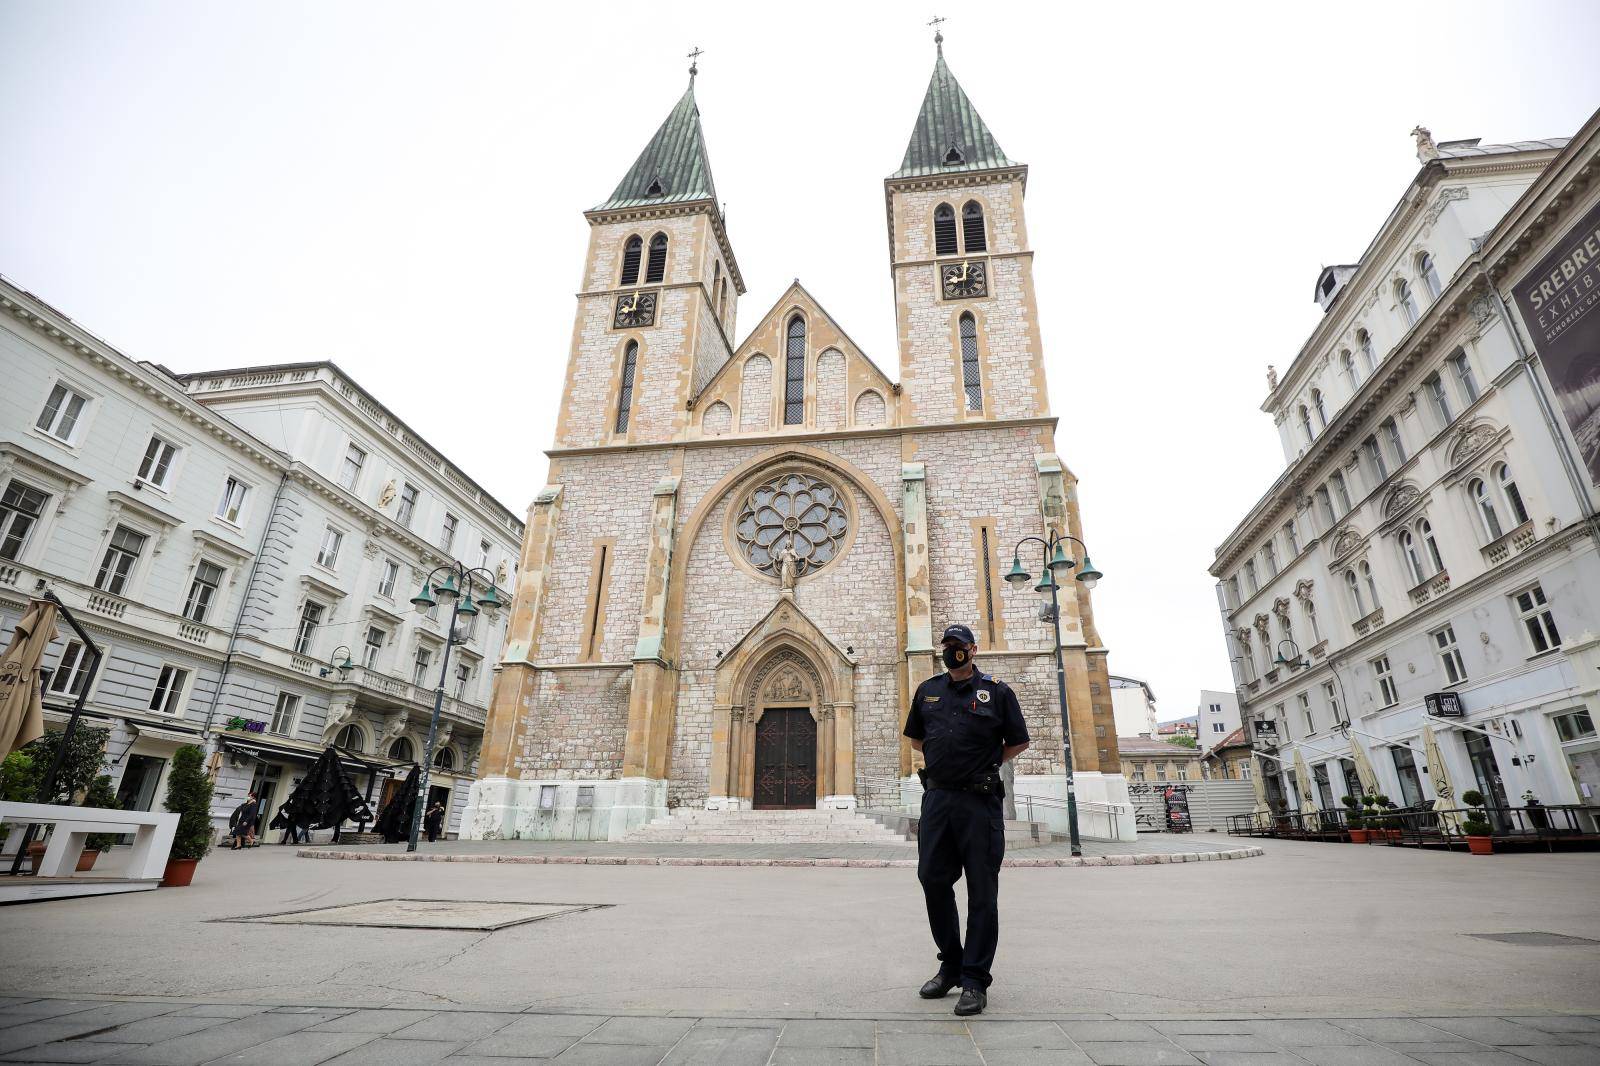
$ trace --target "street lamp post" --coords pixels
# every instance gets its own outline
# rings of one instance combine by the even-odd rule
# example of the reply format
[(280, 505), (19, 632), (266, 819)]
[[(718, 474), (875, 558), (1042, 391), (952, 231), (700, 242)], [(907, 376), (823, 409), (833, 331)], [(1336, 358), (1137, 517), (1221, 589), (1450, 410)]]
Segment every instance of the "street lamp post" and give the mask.
[[(420, 769), (407, 845), (407, 852), (417, 851), (420, 830), (426, 806), (438, 728), (448, 675), (451, 645), (465, 642), (465, 636), (458, 636), (457, 625), (464, 615), (469, 620), (482, 611), (492, 620), (504, 604), (495, 587), (493, 574), (483, 568), (471, 568), (457, 561), (435, 568), (424, 580), (420, 592), (409, 601), (419, 615), (425, 615), (436, 606), (436, 596), (450, 605), (451, 613), (423, 758)], [(473, 597), (476, 581), (484, 589), (475, 604)], [(441, 573), (445, 576), (442, 583), (433, 583)]]
[(1065, 542), (1074, 542), (1084, 549), (1083, 565), (1075, 578), (1089, 589), (1093, 589), (1103, 575), (1093, 567), (1085, 544), (1077, 538), (1050, 530), (1047, 538), (1031, 535), (1023, 538), (1015, 544), (1013, 565), (1004, 578), (1011, 584), (1020, 586), (1032, 580), (1032, 575), (1023, 568), (1020, 561), (1020, 548), (1023, 543), (1034, 542), (1041, 546), (1042, 556), (1041, 577), (1034, 591), (1050, 594), (1050, 604), (1044, 613), (1053, 626), (1055, 660), (1062, 733), (1071, 854), (1075, 857), (1081, 855), (1077, 807), (1075, 792), (1070, 721), (1060, 634), (1059, 585), (1055, 578), (1056, 573), (1062, 574), (1078, 565), (1065, 549)]

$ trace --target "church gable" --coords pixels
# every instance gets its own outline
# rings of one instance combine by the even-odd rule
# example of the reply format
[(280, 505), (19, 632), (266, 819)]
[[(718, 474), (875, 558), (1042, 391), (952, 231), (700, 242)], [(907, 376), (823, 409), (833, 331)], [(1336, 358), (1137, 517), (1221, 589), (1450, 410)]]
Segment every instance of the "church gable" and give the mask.
[(788, 431), (819, 432), (894, 426), (897, 388), (796, 280), (695, 398), (693, 425), (699, 438), (736, 434), (770, 434)]

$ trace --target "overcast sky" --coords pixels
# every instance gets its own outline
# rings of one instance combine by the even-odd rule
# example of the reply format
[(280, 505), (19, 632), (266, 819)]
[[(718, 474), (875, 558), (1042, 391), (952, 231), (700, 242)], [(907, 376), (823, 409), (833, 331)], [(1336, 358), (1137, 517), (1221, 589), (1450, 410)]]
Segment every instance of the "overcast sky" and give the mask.
[(1232, 686), (1208, 566), (1216, 546), (1283, 468), (1264, 400), (1266, 364), (1286, 366), (1320, 315), (1311, 294), (1322, 264), (1355, 261), (1418, 168), (1408, 130), (1423, 123), (1441, 140), (1481, 136), (1486, 142), (1571, 135), (1600, 101), (1600, 3), (1138, 4), (640, 3), (163, 3), (0, 0), (0, 95), (6, 118), (0, 181), (0, 271), (129, 354), (183, 370), (331, 358), (519, 514), (544, 483), (587, 231), (580, 211), (605, 199), (684, 88), (689, 47), (703, 47), (698, 93), (716, 183), (748, 286), (740, 321), (752, 326), (797, 276), (883, 368), (897, 367), (882, 181), (899, 163), (934, 60), (928, 17), (945, 14), (946, 57), (1008, 155), (1031, 166), (1027, 205), (1059, 452), (1080, 479), (1086, 535), (1104, 578), (1095, 601), (1113, 672), (1147, 679), (1166, 719), (1193, 711), (1201, 688)]

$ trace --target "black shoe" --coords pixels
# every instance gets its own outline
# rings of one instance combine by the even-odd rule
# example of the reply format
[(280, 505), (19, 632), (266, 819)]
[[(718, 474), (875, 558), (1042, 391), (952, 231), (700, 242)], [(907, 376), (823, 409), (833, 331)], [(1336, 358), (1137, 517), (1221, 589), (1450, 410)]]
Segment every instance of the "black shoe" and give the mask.
[(926, 982), (919, 991), (919, 997), (926, 999), (936, 999), (945, 997), (950, 990), (957, 986), (959, 978), (948, 977), (941, 972)]
[(987, 1006), (987, 995), (983, 990), (967, 987), (963, 987), (958, 1003), (954, 1009), (954, 1014), (958, 1016), (969, 1016), (982, 1013)]

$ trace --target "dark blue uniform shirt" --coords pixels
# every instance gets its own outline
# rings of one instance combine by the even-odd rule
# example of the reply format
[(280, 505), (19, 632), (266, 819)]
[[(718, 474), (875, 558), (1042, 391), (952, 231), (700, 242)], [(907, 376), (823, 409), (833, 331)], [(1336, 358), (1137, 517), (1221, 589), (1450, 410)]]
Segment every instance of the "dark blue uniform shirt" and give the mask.
[(923, 741), (923, 752), (929, 776), (937, 781), (959, 784), (996, 769), (1001, 764), (1003, 747), (1026, 743), (1030, 738), (1015, 694), (1007, 684), (977, 670), (967, 681), (954, 682), (946, 672), (927, 679), (917, 688), (904, 729), (905, 737)]

